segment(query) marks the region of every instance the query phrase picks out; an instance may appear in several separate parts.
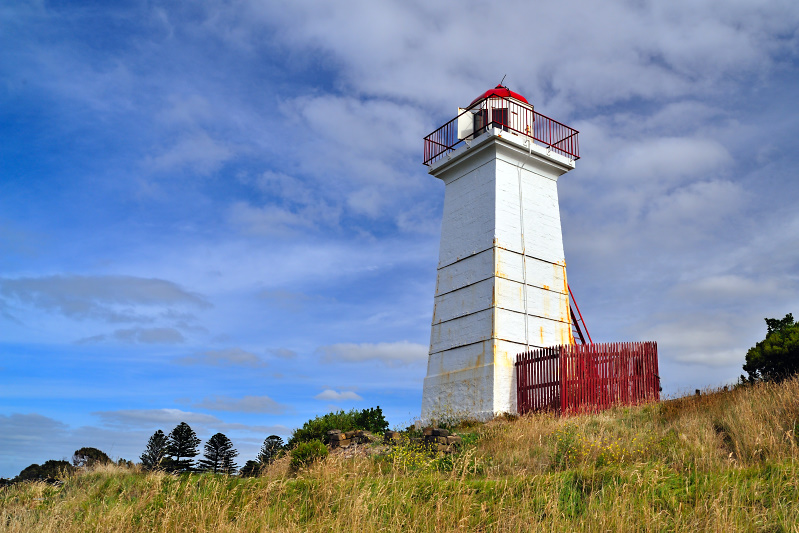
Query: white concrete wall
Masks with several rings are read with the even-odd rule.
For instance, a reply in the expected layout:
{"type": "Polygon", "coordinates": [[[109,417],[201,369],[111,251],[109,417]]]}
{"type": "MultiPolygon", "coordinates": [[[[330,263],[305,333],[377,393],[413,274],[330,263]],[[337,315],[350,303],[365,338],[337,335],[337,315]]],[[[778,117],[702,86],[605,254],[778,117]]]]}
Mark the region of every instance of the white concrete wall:
{"type": "Polygon", "coordinates": [[[557,178],[575,166],[573,162],[539,147],[526,145],[523,138],[493,129],[434,165],[429,172],[446,184],[437,284],[431,332],[430,352],[422,405],[422,418],[429,419],[447,413],[487,418],[501,412],[516,412],[514,363],[517,354],[529,348],[569,343],[571,336],[568,295],[557,193],[557,178]]]}
{"type": "Polygon", "coordinates": [[[495,217],[493,205],[495,201],[494,165],[488,162],[446,182],[442,234],[439,258],[439,268],[491,248],[493,244],[495,217]]]}
{"type": "MultiPolygon", "coordinates": [[[[436,295],[441,295],[446,293],[483,280],[488,279],[494,276],[494,249],[491,247],[488,249],[446,266],[440,266],[438,271],[437,280],[436,295]]],[[[521,269],[521,259],[519,255],[518,265],[521,269]]]]}

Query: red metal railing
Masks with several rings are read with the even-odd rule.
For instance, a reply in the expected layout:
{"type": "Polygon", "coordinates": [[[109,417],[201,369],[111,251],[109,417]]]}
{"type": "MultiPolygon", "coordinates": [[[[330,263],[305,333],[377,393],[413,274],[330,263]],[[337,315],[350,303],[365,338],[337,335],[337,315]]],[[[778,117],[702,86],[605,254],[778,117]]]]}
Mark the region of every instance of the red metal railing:
{"type": "Polygon", "coordinates": [[[561,414],[599,411],[617,405],[629,405],[660,400],[660,380],[658,368],[657,345],[654,341],[633,343],[612,343],[556,346],[519,354],[516,364],[517,378],[517,412],[523,414],[531,411],[550,410],[561,414]]]}
{"type": "Polygon", "coordinates": [[[567,286],[570,298],[570,311],[572,322],[572,331],[575,343],[579,340],[580,344],[592,344],[593,342],[588,331],[572,291],[569,285],[567,286]]]}
{"type": "Polygon", "coordinates": [[[491,126],[518,133],[529,138],[534,142],[570,159],[579,160],[578,131],[552,119],[534,111],[533,107],[505,97],[492,96],[476,102],[457,116],[424,138],[424,164],[429,165],[457,147],[462,142],[470,140],[478,136],[491,126]]]}

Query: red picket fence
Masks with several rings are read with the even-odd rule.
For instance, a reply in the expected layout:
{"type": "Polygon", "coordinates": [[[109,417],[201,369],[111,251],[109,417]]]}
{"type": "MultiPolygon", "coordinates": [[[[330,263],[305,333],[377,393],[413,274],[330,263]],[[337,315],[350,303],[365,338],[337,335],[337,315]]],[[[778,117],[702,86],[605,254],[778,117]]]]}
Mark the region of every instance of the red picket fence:
{"type": "Polygon", "coordinates": [[[660,400],[660,384],[656,342],[638,342],[634,343],[611,343],[557,346],[535,350],[518,355],[516,363],[517,379],[517,413],[522,414],[532,411],[549,410],[562,414],[597,411],[616,405],[628,405],[660,400]]]}

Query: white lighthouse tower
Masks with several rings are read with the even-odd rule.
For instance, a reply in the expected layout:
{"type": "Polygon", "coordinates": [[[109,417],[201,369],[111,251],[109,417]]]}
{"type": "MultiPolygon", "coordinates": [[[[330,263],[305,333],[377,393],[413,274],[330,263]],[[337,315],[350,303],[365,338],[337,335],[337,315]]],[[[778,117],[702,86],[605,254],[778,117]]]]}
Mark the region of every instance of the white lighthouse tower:
{"type": "Polygon", "coordinates": [[[532,348],[574,343],[557,192],[557,178],[574,168],[578,155],[577,131],[537,113],[524,97],[500,85],[484,93],[465,109],[459,109],[458,116],[425,138],[425,161],[431,174],[445,183],[445,198],[428,367],[424,384],[422,416],[425,421],[449,414],[485,418],[501,413],[516,413],[514,364],[516,355],[532,348]]]}

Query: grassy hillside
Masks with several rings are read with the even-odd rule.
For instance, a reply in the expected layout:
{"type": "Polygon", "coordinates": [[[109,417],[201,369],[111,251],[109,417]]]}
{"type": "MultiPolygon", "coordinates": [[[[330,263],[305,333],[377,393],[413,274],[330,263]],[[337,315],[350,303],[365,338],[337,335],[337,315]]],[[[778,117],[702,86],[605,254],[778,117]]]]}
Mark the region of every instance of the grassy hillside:
{"type": "Polygon", "coordinates": [[[333,456],[296,475],[287,472],[285,463],[276,463],[260,477],[244,479],[206,474],[177,477],[109,466],[68,477],[61,487],[26,482],[0,491],[0,531],[121,531],[546,531],[550,530],[655,531],[799,531],[799,439],[799,379],[779,385],[761,385],[633,408],[619,408],[602,414],[559,419],[545,414],[460,428],[469,443],[457,457],[432,459],[406,445],[385,456],[345,458],[333,456]]]}

